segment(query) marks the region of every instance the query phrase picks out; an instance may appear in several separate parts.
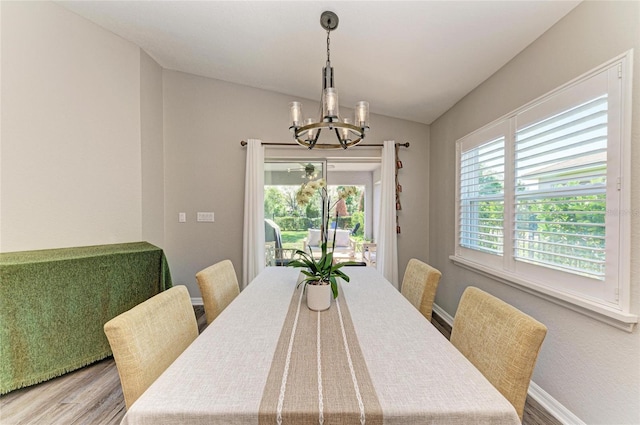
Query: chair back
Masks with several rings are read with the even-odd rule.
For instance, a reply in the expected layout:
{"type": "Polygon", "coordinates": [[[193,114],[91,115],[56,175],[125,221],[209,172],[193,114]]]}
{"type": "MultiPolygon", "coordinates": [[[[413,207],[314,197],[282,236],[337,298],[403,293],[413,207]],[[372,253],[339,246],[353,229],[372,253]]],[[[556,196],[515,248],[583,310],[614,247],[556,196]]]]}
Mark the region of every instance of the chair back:
{"type": "Polygon", "coordinates": [[[274,242],[275,248],[277,249],[282,247],[281,231],[279,226],[271,219],[264,219],[265,237],[265,242],[274,242]]]}
{"type": "Polygon", "coordinates": [[[416,259],[411,259],[406,268],[401,288],[401,292],[410,303],[420,311],[427,320],[431,321],[433,304],[436,292],[441,276],[441,272],[425,263],[416,259]]]}
{"type": "Polygon", "coordinates": [[[492,384],[514,407],[522,421],[527,392],[541,345],[547,333],[547,328],[541,323],[512,306],[493,296],[475,287],[468,287],[464,291],[455,316],[450,341],[492,384]]]}
{"type": "Polygon", "coordinates": [[[239,286],[234,267],[230,260],[224,260],[202,270],[196,274],[196,279],[202,295],[207,323],[210,324],[235,298],[239,293],[239,286]]]}
{"type": "Polygon", "coordinates": [[[158,377],[198,336],[197,322],[188,291],[185,286],[176,286],[156,295],[105,323],[104,330],[111,348],[119,375],[127,410],[158,377]]]}

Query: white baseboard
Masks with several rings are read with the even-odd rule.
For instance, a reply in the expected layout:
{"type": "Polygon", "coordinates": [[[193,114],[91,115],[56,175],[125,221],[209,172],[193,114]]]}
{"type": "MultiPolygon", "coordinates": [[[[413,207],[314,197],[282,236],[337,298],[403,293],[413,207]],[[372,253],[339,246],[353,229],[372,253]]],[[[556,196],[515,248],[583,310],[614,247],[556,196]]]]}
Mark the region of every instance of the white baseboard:
{"type": "MultiPolygon", "coordinates": [[[[586,425],[585,423],[540,387],[531,380],[528,391],[528,395],[537,402],[548,412],[564,425],[586,425]]],[[[433,305],[433,311],[441,317],[445,322],[451,326],[453,326],[453,317],[435,303],[433,305]]]]}
{"type": "Polygon", "coordinates": [[[203,301],[202,297],[195,297],[197,298],[191,297],[191,304],[194,305],[203,305],[203,301]]]}
{"type": "Polygon", "coordinates": [[[579,418],[550,395],[539,386],[535,382],[531,381],[528,391],[528,395],[542,406],[546,410],[563,424],[566,425],[586,425],[586,423],[579,418]]]}
{"type": "Polygon", "coordinates": [[[445,322],[451,326],[453,325],[453,317],[446,312],[446,311],[436,304],[434,303],[432,308],[433,312],[437,313],[440,317],[444,319],[445,322]]]}

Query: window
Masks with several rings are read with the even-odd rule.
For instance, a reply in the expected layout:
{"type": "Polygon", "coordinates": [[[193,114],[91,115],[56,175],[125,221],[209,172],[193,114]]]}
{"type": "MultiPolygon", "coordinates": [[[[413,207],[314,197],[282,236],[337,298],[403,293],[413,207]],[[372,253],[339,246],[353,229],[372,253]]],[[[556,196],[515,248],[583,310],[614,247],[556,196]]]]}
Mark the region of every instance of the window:
{"type": "Polygon", "coordinates": [[[617,233],[618,223],[613,220],[605,224],[607,175],[608,109],[607,94],[594,93],[582,104],[566,109],[551,117],[537,120],[518,129],[515,140],[515,220],[514,255],[516,260],[560,270],[602,281],[605,277],[605,229],[617,233]]]}
{"type": "Polygon", "coordinates": [[[636,323],[638,317],[629,313],[629,249],[628,234],[629,188],[623,184],[629,168],[628,153],[630,138],[628,123],[630,88],[627,65],[630,59],[625,55],[515,111],[503,118],[457,141],[457,192],[456,251],[452,259],[461,265],[474,268],[520,286],[625,323],[636,323]]]}
{"type": "Polygon", "coordinates": [[[461,158],[460,185],[460,196],[461,200],[460,213],[460,245],[467,248],[498,255],[503,255],[504,225],[504,137],[499,137],[463,153],[461,158]]]}

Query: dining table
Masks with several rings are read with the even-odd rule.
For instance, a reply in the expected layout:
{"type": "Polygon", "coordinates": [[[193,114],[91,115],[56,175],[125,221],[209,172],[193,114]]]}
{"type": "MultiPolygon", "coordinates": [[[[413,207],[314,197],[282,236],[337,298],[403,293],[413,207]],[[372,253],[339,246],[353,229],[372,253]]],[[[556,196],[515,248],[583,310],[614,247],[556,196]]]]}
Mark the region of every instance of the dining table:
{"type": "Polygon", "coordinates": [[[516,410],[467,359],[387,280],[373,267],[342,267],[350,282],[339,281],[339,295],[327,310],[319,312],[308,309],[299,269],[287,267],[266,267],[129,408],[121,423],[127,425],[194,424],[433,424],[461,425],[480,424],[511,425],[520,423],[516,410]]]}

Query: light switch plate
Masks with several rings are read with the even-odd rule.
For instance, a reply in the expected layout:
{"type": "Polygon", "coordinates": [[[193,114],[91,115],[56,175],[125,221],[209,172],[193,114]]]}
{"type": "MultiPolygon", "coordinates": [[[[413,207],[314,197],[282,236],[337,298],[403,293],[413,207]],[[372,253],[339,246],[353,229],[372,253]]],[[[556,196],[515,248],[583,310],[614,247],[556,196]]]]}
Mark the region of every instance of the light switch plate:
{"type": "Polygon", "coordinates": [[[179,215],[179,222],[181,223],[185,223],[186,221],[186,213],[182,212],[180,212],[179,215]]]}
{"type": "Polygon", "coordinates": [[[197,212],[197,221],[200,222],[214,222],[214,213],[212,212],[197,212]]]}

